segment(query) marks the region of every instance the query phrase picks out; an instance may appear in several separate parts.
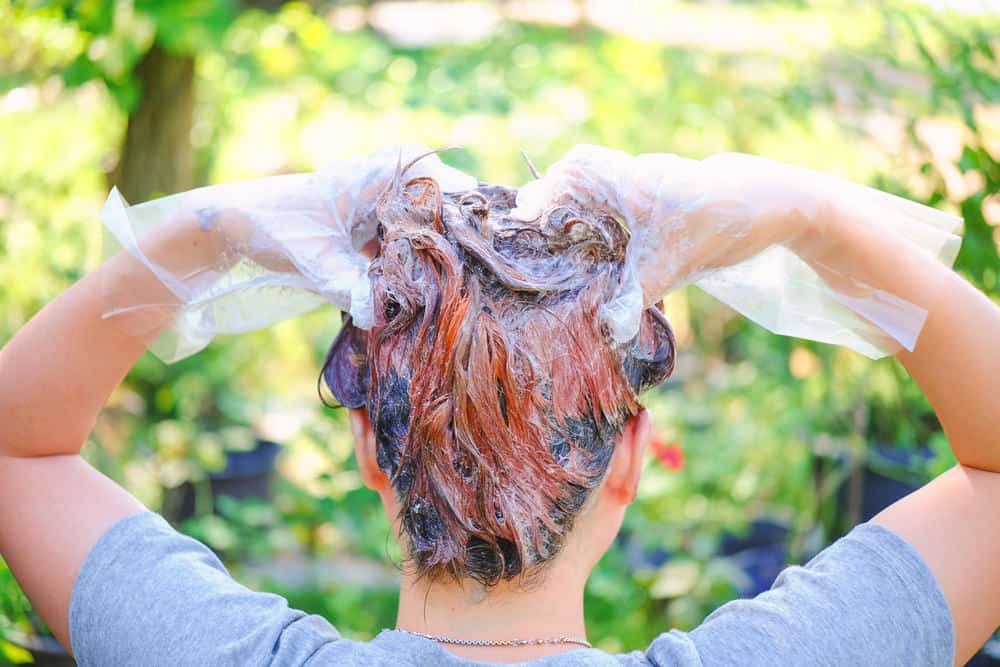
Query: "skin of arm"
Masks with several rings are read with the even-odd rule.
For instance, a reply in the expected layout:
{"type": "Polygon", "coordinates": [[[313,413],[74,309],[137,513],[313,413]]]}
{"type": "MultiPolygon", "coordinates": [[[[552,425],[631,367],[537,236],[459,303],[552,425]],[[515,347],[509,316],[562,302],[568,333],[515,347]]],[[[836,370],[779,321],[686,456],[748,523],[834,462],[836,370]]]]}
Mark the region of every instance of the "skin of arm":
{"type": "Polygon", "coordinates": [[[919,249],[900,242],[862,221],[859,217],[832,204],[828,210],[827,248],[814,266],[859,279],[925,308],[928,315],[913,352],[903,350],[896,356],[929,398],[960,464],[877,515],[872,521],[890,528],[907,540],[925,560],[940,586],[952,612],[956,642],[955,665],[964,665],[1000,624],[1000,496],[1000,357],[995,350],[1000,336],[1000,308],[958,275],[919,249]]]}
{"type": "MultiPolygon", "coordinates": [[[[105,308],[104,285],[127,284],[137,303],[176,303],[176,297],[141,263],[123,251],[65,291],[36,315],[0,352],[0,551],[32,603],[63,645],[69,647],[68,617],[71,592],[83,560],[98,538],[118,520],[145,509],[135,498],[88,465],[78,454],[107,398],[146,349],[146,338],[127,334],[115,319],[101,319],[105,308]]],[[[209,232],[199,229],[193,219],[178,219],[142,241],[149,257],[177,275],[211,264],[227,243],[219,225],[209,232]]]]}

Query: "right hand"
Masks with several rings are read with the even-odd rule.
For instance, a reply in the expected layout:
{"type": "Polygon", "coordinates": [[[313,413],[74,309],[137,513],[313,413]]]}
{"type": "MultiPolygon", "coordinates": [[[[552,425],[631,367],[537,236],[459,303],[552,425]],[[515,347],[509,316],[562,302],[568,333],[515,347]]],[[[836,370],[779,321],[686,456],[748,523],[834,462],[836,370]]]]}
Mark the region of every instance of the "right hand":
{"type": "Polygon", "coordinates": [[[632,250],[642,279],[645,305],[657,302],[666,293],[694,281],[710,271],[739,263],[776,244],[785,244],[808,259],[811,254],[823,252],[824,201],[805,170],[754,156],[739,154],[721,154],[699,161],[668,154],[646,154],[635,157],[597,146],[582,145],[573,149],[541,178],[522,187],[512,216],[527,220],[539,217],[547,208],[571,202],[581,206],[603,208],[622,219],[633,233],[632,250]]]}

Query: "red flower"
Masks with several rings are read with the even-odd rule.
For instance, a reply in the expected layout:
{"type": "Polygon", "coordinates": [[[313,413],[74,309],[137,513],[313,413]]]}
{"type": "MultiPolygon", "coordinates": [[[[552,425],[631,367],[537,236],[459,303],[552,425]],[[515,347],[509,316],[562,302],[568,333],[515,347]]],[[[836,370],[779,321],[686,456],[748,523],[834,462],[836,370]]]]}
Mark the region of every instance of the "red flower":
{"type": "Polygon", "coordinates": [[[651,450],[656,459],[667,468],[675,471],[683,468],[685,462],[683,449],[679,443],[668,443],[662,433],[657,433],[653,438],[651,444],[651,450]]]}

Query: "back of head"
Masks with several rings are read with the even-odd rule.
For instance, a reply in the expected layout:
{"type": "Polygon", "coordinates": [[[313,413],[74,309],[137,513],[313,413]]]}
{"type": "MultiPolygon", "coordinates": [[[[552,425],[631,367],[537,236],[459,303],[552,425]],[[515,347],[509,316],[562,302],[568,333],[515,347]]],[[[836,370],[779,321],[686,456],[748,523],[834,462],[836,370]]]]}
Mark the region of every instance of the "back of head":
{"type": "Polygon", "coordinates": [[[517,190],[487,184],[463,193],[441,193],[434,179],[418,178],[389,189],[377,206],[378,244],[370,271],[376,325],[369,331],[358,329],[347,319],[328,356],[322,376],[338,401],[349,408],[366,407],[375,433],[378,465],[388,476],[400,504],[400,523],[416,573],[432,577],[472,578],[488,586],[524,574],[555,557],[591,491],[601,482],[623,424],[641,409],[636,397],[642,389],[664,381],[674,367],[673,335],[658,309],[645,310],[637,337],[623,345],[616,344],[597,311],[617,295],[623,278],[628,232],[618,220],[599,211],[577,210],[570,204],[551,208],[536,221],[524,222],[509,218],[517,190]]]}

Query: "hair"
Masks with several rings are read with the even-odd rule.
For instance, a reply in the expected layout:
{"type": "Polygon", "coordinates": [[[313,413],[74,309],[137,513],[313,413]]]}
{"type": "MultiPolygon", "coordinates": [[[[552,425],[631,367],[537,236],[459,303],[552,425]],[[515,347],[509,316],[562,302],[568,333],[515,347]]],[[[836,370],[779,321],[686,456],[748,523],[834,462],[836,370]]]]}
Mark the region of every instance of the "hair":
{"type": "Polygon", "coordinates": [[[620,292],[629,233],[613,215],[597,210],[580,210],[571,203],[552,208],[532,223],[509,218],[517,190],[486,184],[464,193],[442,193],[433,178],[415,178],[402,185],[397,181],[376,206],[377,246],[370,270],[375,325],[368,331],[356,327],[348,315],[329,352],[320,376],[342,406],[366,409],[375,432],[377,463],[387,475],[401,506],[399,519],[409,558],[420,576],[471,578],[488,587],[524,574],[556,557],[592,489],[601,483],[623,424],[641,410],[637,393],[668,378],[674,366],[674,338],[667,321],[657,307],[643,311],[638,334],[626,344],[615,344],[598,310],[620,292]]]}

